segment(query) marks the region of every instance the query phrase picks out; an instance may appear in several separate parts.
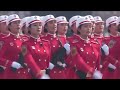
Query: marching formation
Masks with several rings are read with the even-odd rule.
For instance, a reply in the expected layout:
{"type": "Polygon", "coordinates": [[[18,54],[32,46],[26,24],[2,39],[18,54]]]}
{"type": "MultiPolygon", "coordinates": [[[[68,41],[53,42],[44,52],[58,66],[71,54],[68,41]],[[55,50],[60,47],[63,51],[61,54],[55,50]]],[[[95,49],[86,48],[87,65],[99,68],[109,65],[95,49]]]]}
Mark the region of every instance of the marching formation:
{"type": "Polygon", "coordinates": [[[11,15],[1,15],[0,18],[0,79],[120,79],[120,32],[119,34],[120,28],[120,17],[116,16],[111,16],[104,22],[100,16],[94,16],[90,15],[82,16],[78,15],[71,17],[68,22],[65,16],[61,16],[55,17],[53,15],[39,16],[36,15],[34,16],[25,17],[21,19],[16,13],[11,15]],[[104,29],[106,25],[109,35],[104,37],[104,29]],[[68,37],[66,35],[69,27],[71,29],[72,35],[68,37]]]}

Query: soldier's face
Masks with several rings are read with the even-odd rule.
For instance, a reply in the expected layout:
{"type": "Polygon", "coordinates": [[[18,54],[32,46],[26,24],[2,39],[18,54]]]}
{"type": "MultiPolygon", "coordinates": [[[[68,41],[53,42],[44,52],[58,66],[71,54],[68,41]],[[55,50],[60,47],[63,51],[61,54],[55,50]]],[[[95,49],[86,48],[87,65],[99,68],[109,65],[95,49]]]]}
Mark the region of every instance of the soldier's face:
{"type": "Polygon", "coordinates": [[[77,34],[76,23],[74,23],[71,27],[74,33],[77,34]]]}
{"type": "Polygon", "coordinates": [[[49,33],[55,33],[57,30],[57,24],[56,20],[52,20],[48,22],[47,23],[46,27],[49,33]]]}
{"type": "Polygon", "coordinates": [[[2,22],[1,24],[0,22],[0,28],[1,32],[3,32],[7,30],[7,27],[6,22],[2,22]]]}
{"type": "Polygon", "coordinates": [[[12,33],[19,33],[20,27],[20,20],[15,21],[11,22],[10,26],[9,26],[12,33]]]}
{"type": "Polygon", "coordinates": [[[99,22],[95,24],[95,28],[94,32],[98,34],[102,33],[104,29],[104,22],[99,22]]]}
{"type": "Polygon", "coordinates": [[[57,30],[59,35],[60,34],[61,35],[62,33],[62,35],[67,33],[68,28],[68,24],[66,23],[61,23],[57,25],[57,30]]]}
{"type": "Polygon", "coordinates": [[[91,24],[92,23],[85,23],[87,24],[83,24],[80,29],[79,27],[78,29],[81,35],[88,36],[89,36],[91,29],[92,29],[91,24]]]}
{"type": "Polygon", "coordinates": [[[113,33],[118,31],[118,27],[116,23],[112,24],[109,26],[110,33],[111,32],[112,33],[113,31],[113,33]]]}
{"type": "Polygon", "coordinates": [[[28,30],[26,26],[24,25],[21,30],[24,31],[25,34],[28,34],[28,30]]]}
{"type": "Polygon", "coordinates": [[[32,34],[39,35],[41,33],[42,29],[42,23],[41,22],[38,22],[31,24],[31,26],[30,30],[32,34]]]}
{"type": "Polygon", "coordinates": [[[120,23],[118,26],[118,30],[120,33],[120,23]]]}

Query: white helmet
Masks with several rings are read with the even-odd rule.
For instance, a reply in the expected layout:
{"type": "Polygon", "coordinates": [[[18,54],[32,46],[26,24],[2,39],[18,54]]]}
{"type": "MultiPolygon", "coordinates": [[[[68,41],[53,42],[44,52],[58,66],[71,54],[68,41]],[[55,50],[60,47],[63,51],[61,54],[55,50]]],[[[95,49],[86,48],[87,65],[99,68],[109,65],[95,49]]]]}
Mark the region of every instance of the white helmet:
{"type": "Polygon", "coordinates": [[[77,19],[81,18],[81,16],[79,15],[78,15],[71,17],[69,20],[69,24],[70,28],[75,22],[76,24],[77,19]]]}
{"type": "Polygon", "coordinates": [[[12,22],[15,21],[21,20],[19,16],[16,14],[11,14],[13,15],[9,15],[6,21],[6,23],[7,25],[12,22]]]}
{"type": "Polygon", "coordinates": [[[91,23],[91,20],[87,17],[82,17],[78,19],[77,18],[76,24],[76,28],[77,28],[81,25],[87,23],[91,23]]]}
{"type": "Polygon", "coordinates": [[[44,15],[43,22],[43,26],[48,22],[52,20],[56,20],[56,18],[52,15],[46,15],[45,17],[44,15]]]}
{"type": "Polygon", "coordinates": [[[64,23],[68,23],[68,22],[65,16],[58,16],[60,17],[56,17],[57,24],[64,23]]]}
{"type": "Polygon", "coordinates": [[[117,24],[118,17],[116,16],[111,16],[113,17],[109,17],[106,21],[106,27],[107,27],[112,24],[115,23],[117,24]]]}
{"type": "Polygon", "coordinates": [[[6,15],[1,15],[0,18],[0,23],[8,21],[7,20],[8,16],[6,15]]]}
{"type": "Polygon", "coordinates": [[[29,27],[29,25],[37,22],[42,22],[40,18],[40,16],[32,16],[28,18],[26,22],[26,27],[29,27]]]}

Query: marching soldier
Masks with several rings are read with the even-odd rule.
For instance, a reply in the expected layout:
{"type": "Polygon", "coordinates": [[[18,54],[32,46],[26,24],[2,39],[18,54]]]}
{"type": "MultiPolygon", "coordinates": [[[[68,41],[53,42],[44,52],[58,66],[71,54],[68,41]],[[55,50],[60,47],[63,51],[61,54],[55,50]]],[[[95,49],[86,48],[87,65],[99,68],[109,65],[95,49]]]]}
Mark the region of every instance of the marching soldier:
{"type": "MultiPolygon", "coordinates": [[[[49,40],[51,45],[51,53],[52,51],[51,57],[52,55],[51,60],[51,65],[53,65],[53,68],[50,69],[53,71],[50,71],[50,77],[53,79],[58,79],[62,78],[60,79],[65,79],[66,77],[64,73],[64,69],[63,71],[57,68],[56,70],[56,66],[54,69],[54,66],[58,65],[58,66],[60,65],[56,62],[59,60],[61,60],[60,57],[61,53],[60,55],[59,50],[63,50],[62,49],[60,49],[64,47],[66,51],[67,48],[65,47],[65,43],[66,43],[65,38],[63,37],[64,38],[58,38],[59,34],[58,36],[56,35],[57,29],[57,23],[60,24],[59,26],[58,24],[59,29],[60,29],[60,25],[61,26],[61,28],[66,28],[64,29],[60,31],[62,32],[58,31],[58,34],[62,33],[64,35],[62,36],[65,36],[66,30],[67,29],[66,27],[65,25],[64,27],[64,24],[63,25],[62,27],[61,25],[62,22],[63,24],[64,22],[66,26],[66,24],[67,22],[66,18],[65,17],[61,17],[57,18],[57,22],[56,19],[53,15],[46,15],[44,18],[44,28],[47,29],[48,33],[45,37],[41,38],[44,39],[49,40]]],[[[69,46],[70,45],[66,44],[66,47],[68,45],[69,48],[69,46]]],[[[61,58],[63,57],[62,55],[61,58]]]]}
{"type": "Polygon", "coordinates": [[[73,31],[73,35],[69,37],[67,37],[67,41],[70,43],[75,39],[80,37],[76,34],[78,34],[76,27],[76,23],[77,19],[81,18],[81,16],[80,15],[76,15],[76,16],[71,17],[69,21],[69,28],[70,26],[72,33],[73,31]]]}
{"type": "Polygon", "coordinates": [[[23,35],[22,36],[23,41],[27,41],[29,39],[29,35],[30,35],[28,32],[26,25],[26,23],[29,17],[25,17],[21,20],[20,24],[21,30],[23,35]]]}
{"type": "Polygon", "coordinates": [[[101,79],[102,77],[102,75],[100,71],[99,72],[100,68],[100,54],[99,49],[98,51],[96,47],[100,47],[99,46],[97,42],[91,42],[89,37],[88,37],[92,28],[91,26],[91,22],[89,18],[87,17],[82,17],[76,21],[76,27],[79,33],[80,33],[79,38],[80,39],[73,40],[73,42],[71,44],[71,52],[66,60],[67,64],[73,68],[75,68],[76,73],[78,73],[80,77],[80,78],[84,78],[84,79],[86,78],[91,79],[89,78],[101,79]]]}
{"type": "Polygon", "coordinates": [[[91,23],[92,29],[90,32],[90,37],[92,37],[95,27],[95,21],[93,16],[91,15],[86,15],[86,17],[88,17],[91,21],[92,25],[91,23]]]}
{"type": "Polygon", "coordinates": [[[3,15],[1,16],[0,17],[0,30],[1,34],[0,32],[0,38],[9,36],[10,34],[7,28],[6,21],[6,19],[9,17],[7,15],[3,15]]]}
{"type": "MultiPolygon", "coordinates": [[[[50,72],[50,77],[53,79],[74,79],[78,78],[76,74],[73,70],[73,69],[67,67],[65,60],[67,56],[70,52],[70,46],[67,42],[66,38],[66,34],[68,29],[68,22],[65,16],[58,16],[60,17],[56,17],[57,25],[57,37],[58,41],[55,41],[59,43],[61,47],[59,49],[58,47],[58,52],[63,49],[63,52],[56,54],[57,56],[55,57],[59,57],[61,54],[61,57],[60,58],[56,58],[56,62],[55,64],[52,60],[51,62],[53,62],[54,66],[54,67],[50,72]]],[[[56,51],[54,54],[57,53],[56,51]]]]}
{"type": "MultiPolygon", "coordinates": [[[[8,30],[7,31],[6,20],[8,17],[7,15],[3,15],[1,16],[0,17],[0,33],[1,31],[0,36],[0,52],[3,52],[1,50],[3,46],[5,41],[5,37],[8,37],[10,34],[8,30]]],[[[3,72],[5,68],[5,67],[0,64],[0,79],[3,79],[3,73],[5,72],[3,72]]]]}
{"type": "Polygon", "coordinates": [[[120,52],[119,50],[120,40],[118,31],[117,22],[118,17],[116,16],[111,16],[113,17],[109,17],[106,21],[106,26],[108,29],[108,31],[110,35],[109,37],[105,37],[104,43],[106,43],[108,45],[109,49],[109,55],[104,58],[103,65],[103,72],[102,70],[103,75],[103,79],[117,79],[117,75],[116,77],[117,72],[119,72],[117,68],[119,62],[118,55],[119,57],[118,53],[120,52]]]}
{"type": "Polygon", "coordinates": [[[22,63],[19,63],[18,58],[19,60],[19,53],[21,52],[21,48],[22,40],[19,34],[20,26],[20,20],[21,20],[17,14],[13,14],[9,16],[8,15],[7,22],[7,27],[10,32],[10,34],[8,37],[7,36],[3,46],[2,47],[0,54],[0,58],[3,58],[4,60],[1,59],[0,62],[0,64],[4,66],[5,68],[3,78],[6,79],[16,79],[29,77],[28,72],[28,70],[23,68],[22,63]]]}
{"type": "Polygon", "coordinates": [[[49,79],[49,77],[46,73],[46,69],[50,66],[49,65],[51,54],[51,49],[49,41],[45,40],[41,40],[40,38],[40,34],[42,30],[42,21],[41,21],[39,16],[32,16],[27,20],[26,25],[28,29],[29,34],[30,32],[30,37],[28,41],[23,42],[22,47],[22,55],[24,56],[24,60],[27,64],[30,69],[31,75],[34,77],[32,78],[41,79],[49,79]]]}

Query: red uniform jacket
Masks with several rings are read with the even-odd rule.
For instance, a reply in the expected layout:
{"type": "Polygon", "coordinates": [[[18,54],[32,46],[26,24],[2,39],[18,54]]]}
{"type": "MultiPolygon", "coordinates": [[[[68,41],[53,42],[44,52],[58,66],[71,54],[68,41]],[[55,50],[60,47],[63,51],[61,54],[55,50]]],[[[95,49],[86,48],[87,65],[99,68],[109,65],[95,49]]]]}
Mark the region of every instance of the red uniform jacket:
{"type": "Polygon", "coordinates": [[[104,39],[104,43],[106,43],[109,47],[109,55],[104,58],[103,63],[103,78],[106,79],[106,78],[109,79],[117,79],[116,72],[117,74],[118,70],[117,68],[114,72],[110,72],[108,69],[108,64],[110,63],[116,66],[116,67],[120,66],[119,62],[119,58],[120,48],[119,50],[120,46],[120,37],[116,37],[109,35],[111,36],[104,39]]]}
{"type": "Polygon", "coordinates": [[[35,78],[39,78],[41,77],[40,70],[44,70],[47,69],[50,61],[50,56],[51,58],[50,54],[51,56],[51,47],[49,41],[45,40],[41,40],[40,38],[36,39],[32,37],[30,37],[28,41],[24,42],[22,45],[22,47],[26,47],[25,48],[26,53],[24,57],[25,59],[25,61],[30,69],[32,73],[35,78]]]}
{"type": "Polygon", "coordinates": [[[17,61],[19,57],[19,53],[21,52],[21,48],[22,40],[20,36],[16,37],[15,35],[9,34],[11,35],[5,38],[6,39],[0,53],[0,58],[4,58],[2,59],[0,59],[0,65],[5,66],[3,67],[7,67],[6,68],[4,72],[4,78],[7,79],[13,79],[26,78],[28,74],[28,73],[25,68],[24,70],[23,68],[16,71],[17,72],[12,71],[11,66],[11,65],[13,61],[17,61]],[[25,75],[21,75],[21,73],[23,74],[25,75]],[[22,77],[23,76],[25,77],[22,77]]]}
{"type": "Polygon", "coordinates": [[[69,65],[76,68],[78,70],[80,70],[86,73],[91,72],[92,74],[94,70],[97,69],[99,70],[100,68],[100,54],[99,50],[97,50],[99,46],[97,42],[93,42],[92,40],[92,43],[89,39],[88,41],[83,40],[79,37],[80,38],[74,41],[74,39],[72,44],[71,42],[71,53],[67,59],[66,61],[68,64],[69,65]],[[74,51],[73,53],[73,49],[75,49],[74,51]]]}
{"type": "MultiPolygon", "coordinates": [[[[76,73],[72,70],[70,68],[66,67],[63,69],[61,69],[55,66],[50,72],[50,77],[53,79],[68,79],[76,77],[76,73]],[[68,71],[72,73],[70,73],[68,75],[68,71]]],[[[50,41],[51,45],[52,53],[52,57],[54,53],[55,54],[63,45],[64,47],[64,45],[67,41],[66,40],[66,36],[57,35],[59,36],[53,35],[48,33],[46,37],[43,38],[46,39],[50,41]]],[[[67,55],[65,58],[66,60],[67,55]]]]}

